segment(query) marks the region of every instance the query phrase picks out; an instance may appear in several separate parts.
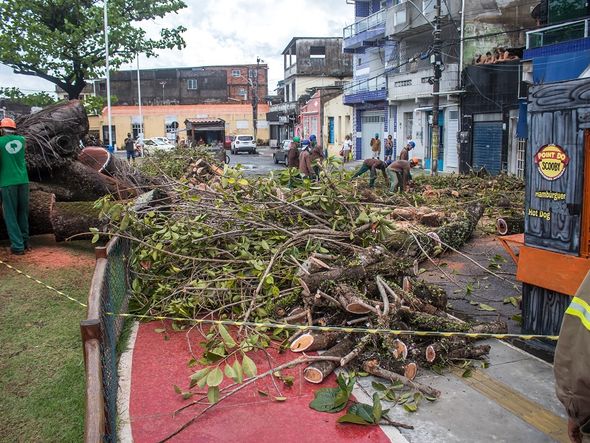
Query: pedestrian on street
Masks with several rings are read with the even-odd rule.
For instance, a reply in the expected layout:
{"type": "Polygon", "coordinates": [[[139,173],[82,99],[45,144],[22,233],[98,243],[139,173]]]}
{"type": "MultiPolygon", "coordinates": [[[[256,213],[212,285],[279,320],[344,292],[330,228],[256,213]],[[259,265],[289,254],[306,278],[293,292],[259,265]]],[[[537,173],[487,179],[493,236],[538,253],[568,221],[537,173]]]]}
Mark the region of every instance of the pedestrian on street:
{"type": "Polygon", "coordinates": [[[410,171],[413,167],[417,166],[418,162],[416,158],[409,161],[405,160],[397,160],[391,163],[387,168],[387,174],[390,179],[390,191],[395,192],[399,190],[400,193],[406,191],[406,187],[408,183],[412,178],[410,171]]]}
{"type": "Polygon", "coordinates": [[[379,139],[379,135],[380,134],[376,133],[374,138],[371,139],[370,146],[372,150],[373,156],[374,159],[378,159],[380,156],[381,144],[381,140],[379,139]]]}
{"type": "Polygon", "coordinates": [[[590,443],[590,271],[582,283],[566,311],[563,320],[554,358],[554,368],[557,396],[567,410],[568,416],[568,435],[573,443],[590,443]]]}
{"type": "Polygon", "coordinates": [[[371,158],[373,159],[366,159],[363,163],[359,169],[352,177],[352,179],[360,176],[368,171],[370,171],[369,187],[374,187],[377,176],[377,170],[381,170],[386,182],[386,185],[389,186],[389,181],[388,177],[386,173],[386,165],[384,161],[377,159],[371,158]]]}
{"type": "Polygon", "coordinates": [[[316,136],[312,134],[310,137],[310,158],[313,168],[315,179],[318,179],[321,167],[321,164],[325,158],[322,147],[317,144],[317,140],[316,136]]]}
{"type": "Polygon", "coordinates": [[[299,156],[299,170],[301,175],[303,179],[307,178],[314,179],[314,174],[311,162],[310,151],[310,147],[309,143],[306,139],[302,144],[302,148],[301,152],[299,156]]]}
{"type": "Polygon", "coordinates": [[[124,141],[125,148],[126,152],[127,160],[130,163],[132,160],[134,164],[135,162],[135,142],[132,137],[130,133],[128,133],[127,136],[124,141]]]}
{"type": "Polygon", "coordinates": [[[16,125],[13,119],[5,118],[0,121],[0,166],[0,200],[2,204],[3,216],[11,246],[10,247],[11,253],[17,255],[23,255],[26,250],[30,250],[29,241],[29,181],[25,158],[26,142],[24,137],[16,134],[16,125]]]}
{"type": "Polygon", "coordinates": [[[409,141],[407,145],[400,151],[400,154],[399,159],[402,160],[409,160],[409,152],[415,147],[415,143],[413,141],[409,141]]]}
{"type": "Polygon", "coordinates": [[[352,149],[352,143],[350,138],[350,134],[345,136],[345,141],[343,142],[342,151],[343,163],[346,163],[349,159],[350,154],[352,149]]]}
{"type": "Polygon", "coordinates": [[[387,164],[390,164],[392,161],[394,145],[393,142],[392,135],[390,134],[385,141],[384,146],[384,159],[387,164]]]}

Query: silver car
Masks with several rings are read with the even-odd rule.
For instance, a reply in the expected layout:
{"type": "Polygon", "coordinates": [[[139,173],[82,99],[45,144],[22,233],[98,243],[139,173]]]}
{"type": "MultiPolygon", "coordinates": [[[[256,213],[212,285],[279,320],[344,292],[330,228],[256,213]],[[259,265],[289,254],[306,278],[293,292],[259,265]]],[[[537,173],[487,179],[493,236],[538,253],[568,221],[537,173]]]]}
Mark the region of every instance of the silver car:
{"type": "Polygon", "coordinates": [[[274,153],[273,154],[273,159],[275,164],[282,163],[286,165],[287,165],[288,161],[288,151],[289,151],[292,140],[288,139],[283,141],[281,147],[274,153]]]}
{"type": "Polygon", "coordinates": [[[237,135],[231,145],[231,153],[236,154],[240,152],[247,152],[251,154],[256,154],[256,142],[252,135],[237,135]]]}

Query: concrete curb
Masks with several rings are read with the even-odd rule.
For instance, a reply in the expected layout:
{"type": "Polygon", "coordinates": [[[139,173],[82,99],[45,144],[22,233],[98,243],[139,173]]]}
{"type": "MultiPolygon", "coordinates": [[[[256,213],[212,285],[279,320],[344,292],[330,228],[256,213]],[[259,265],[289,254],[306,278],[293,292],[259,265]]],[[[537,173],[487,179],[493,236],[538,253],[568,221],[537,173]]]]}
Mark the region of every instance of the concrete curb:
{"type": "Polygon", "coordinates": [[[139,327],[139,322],[134,322],[131,331],[126,349],[122,354],[120,358],[118,370],[119,380],[117,400],[118,422],[118,441],[126,443],[132,443],[133,441],[129,407],[130,409],[131,384],[133,353],[139,327]]]}

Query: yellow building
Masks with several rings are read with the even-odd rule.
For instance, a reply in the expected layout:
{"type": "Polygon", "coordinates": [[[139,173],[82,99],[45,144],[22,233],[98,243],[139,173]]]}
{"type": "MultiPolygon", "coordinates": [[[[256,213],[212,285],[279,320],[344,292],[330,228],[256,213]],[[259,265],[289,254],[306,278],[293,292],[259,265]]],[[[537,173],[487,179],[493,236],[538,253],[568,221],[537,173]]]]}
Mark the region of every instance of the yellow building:
{"type": "MultiPolygon", "coordinates": [[[[182,139],[187,137],[185,122],[188,119],[195,119],[218,118],[225,121],[225,135],[253,135],[253,113],[252,106],[245,104],[197,104],[189,105],[142,106],[144,138],[167,137],[174,140],[177,135],[182,139]]],[[[142,131],[139,110],[138,106],[112,106],[111,109],[113,138],[118,148],[122,148],[129,132],[136,139],[142,131]]],[[[107,109],[105,108],[100,116],[89,116],[91,134],[99,136],[102,141],[108,140],[108,122],[107,109]]],[[[266,118],[266,114],[269,110],[269,106],[265,104],[258,104],[257,138],[267,145],[269,138],[269,127],[266,118]]]]}
{"type": "Polygon", "coordinates": [[[323,146],[327,146],[329,155],[339,155],[342,146],[346,135],[351,135],[352,140],[352,116],[353,108],[343,104],[343,94],[341,94],[324,103],[324,121],[322,122],[323,128],[322,132],[323,136],[323,146]]]}

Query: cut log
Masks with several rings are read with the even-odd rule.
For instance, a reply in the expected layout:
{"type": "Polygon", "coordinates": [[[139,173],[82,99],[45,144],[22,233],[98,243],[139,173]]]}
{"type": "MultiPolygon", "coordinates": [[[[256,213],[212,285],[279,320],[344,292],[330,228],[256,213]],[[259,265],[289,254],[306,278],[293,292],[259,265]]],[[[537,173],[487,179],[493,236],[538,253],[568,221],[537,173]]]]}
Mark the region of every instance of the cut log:
{"type": "Polygon", "coordinates": [[[492,334],[503,334],[508,332],[508,327],[506,322],[502,320],[497,320],[497,321],[477,323],[470,326],[468,331],[471,333],[492,334]]]}
{"type": "Polygon", "coordinates": [[[291,352],[302,352],[306,351],[308,352],[328,349],[334,346],[342,336],[342,333],[338,332],[323,332],[311,331],[300,336],[291,343],[290,348],[291,352]]]}
{"type": "Polygon", "coordinates": [[[418,368],[416,364],[417,363],[411,362],[404,366],[404,376],[409,380],[413,381],[417,374],[417,370],[418,368]]]}
{"type": "MultiPolygon", "coordinates": [[[[338,367],[338,363],[334,361],[319,361],[313,363],[304,369],[303,376],[305,380],[311,383],[319,384],[338,367]]],[[[354,345],[353,341],[348,338],[345,338],[339,343],[321,355],[324,356],[343,357],[349,353],[353,349],[354,345]]]]}
{"type": "Polygon", "coordinates": [[[430,345],[426,347],[425,353],[425,357],[427,362],[431,363],[435,360],[436,356],[436,352],[433,346],[431,345],[430,345]]]}
{"type": "Polygon", "coordinates": [[[104,148],[100,147],[87,147],[83,149],[78,158],[79,161],[85,165],[98,172],[101,173],[107,169],[112,159],[112,154],[104,148]]]}
{"type": "MultiPolygon", "coordinates": [[[[50,221],[50,214],[55,203],[55,195],[37,190],[36,186],[30,186],[31,190],[29,196],[29,235],[41,235],[51,233],[52,229],[50,221]]],[[[7,239],[8,237],[1,209],[0,210],[0,239],[7,239]]]]}
{"type": "Polygon", "coordinates": [[[444,317],[423,312],[410,311],[410,312],[403,311],[403,316],[404,318],[414,330],[431,331],[448,331],[467,332],[469,329],[469,324],[457,322],[444,317]]]}
{"type": "Polygon", "coordinates": [[[447,309],[448,298],[445,290],[437,285],[431,284],[421,280],[416,280],[411,288],[413,290],[405,292],[412,292],[414,296],[415,296],[422,301],[431,305],[443,311],[447,309]]]}
{"type": "Polygon", "coordinates": [[[502,217],[497,219],[496,224],[497,231],[499,235],[508,235],[520,233],[524,232],[524,217],[522,216],[519,217],[514,216],[510,217],[502,217]]]}
{"type": "Polygon", "coordinates": [[[99,210],[93,207],[93,202],[57,202],[50,214],[51,225],[57,242],[64,241],[71,237],[76,235],[76,239],[87,238],[91,238],[92,234],[88,231],[93,227],[98,228],[102,228],[102,223],[99,219],[99,210]],[[89,233],[82,236],[77,236],[83,233],[89,233]]]}
{"type": "Polygon", "coordinates": [[[395,339],[392,343],[392,348],[391,352],[395,359],[399,359],[404,360],[407,358],[408,351],[407,347],[405,343],[399,339],[395,339]]]}
{"type": "Polygon", "coordinates": [[[369,304],[369,303],[360,296],[360,292],[354,287],[347,284],[341,283],[336,286],[333,293],[334,297],[347,312],[359,315],[366,314],[372,312],[378,314],[377,309],[369,304]]]}
{"type": "Polygon", "coordinates": [[[419,391],[428,396],[438,398],[441,392],[429,386],[410,380],[404,376],[384,369],[380,367],[378,361],[374,360],[370,360],[363,363],[363,369],[364,371],[392,382],[399,382],[408,387],[419,391]]]}

